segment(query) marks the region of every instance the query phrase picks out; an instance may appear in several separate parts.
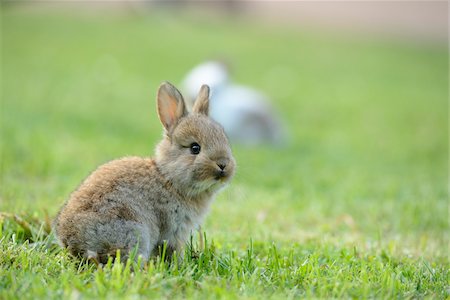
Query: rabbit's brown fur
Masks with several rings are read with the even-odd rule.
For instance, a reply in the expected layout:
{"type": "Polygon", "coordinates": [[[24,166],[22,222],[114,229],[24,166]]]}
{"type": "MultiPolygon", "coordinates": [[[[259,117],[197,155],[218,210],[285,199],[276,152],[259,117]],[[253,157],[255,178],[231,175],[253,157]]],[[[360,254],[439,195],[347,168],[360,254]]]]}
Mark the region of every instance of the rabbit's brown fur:
{"type": "Polygon", "coordinates": [[[166,241],[169,257],[174,250],[180,253],[191,231],[200,225],[215,193],[229,181],[234,174],[235,162],[222,127],[208,117],[209,90],[207,86],[202,87],[192,113],[187,113],[182,95],[170,83],[163,83],[159,88],[157,97],[158,113],[165,130],[165,136],[156,149],[156,158],[127,157],[109,162],[101,166],[90,175],[70,197],[58,214],[53,224],[56,235],[61,245],[67,248],[73,255],[96,259],[103,263],[119,249],[126,258],[132,249],[137,249],[137,253],[147,260],[166,241]],[[201,149],[199,154],[192,152],[193,143],[200,145],[201,149]]]}

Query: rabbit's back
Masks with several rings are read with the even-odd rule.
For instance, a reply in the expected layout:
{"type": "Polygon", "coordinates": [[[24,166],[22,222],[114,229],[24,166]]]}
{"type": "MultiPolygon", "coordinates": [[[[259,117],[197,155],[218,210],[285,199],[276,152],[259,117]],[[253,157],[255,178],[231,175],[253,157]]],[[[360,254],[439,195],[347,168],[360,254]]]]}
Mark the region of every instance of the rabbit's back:
{"type": "Polygon", "coordinates": [[[109,162],[99,167],[85,179],[85,181],[71,195],[69,200],[63,209],[72,212],[79,212],[92,211],[101,214],[117,214],[119,217],[127,219],[135,219],[140,209],[135,206],[148,199],[148,194],[153,190],[158,187],[155,171],[156,167],[151,159],[136,157],[128,157],[109,162]]]}
{"type": "Polygon", "coordinates": [[[98,237],[98,228],[102,226],[111,230],[111,235],[117,234],[119,229],[128,227],[119,225],[124,222],[130,222],[153,232],[153,236],[158,236],[161,224],[161,213],[157,206],[167,204],[174,195],[164,187],[158,175],[157,168],[153,160],[139,157],[127,157],[106,163],[98,168],[86,178],[76,191],[74,191],[55,219],[54,226],[58,239],[63,246],[69,248],[73,254],[82,254],[90,248],[99,248],[99,245],[91,246],[98,237]]]}

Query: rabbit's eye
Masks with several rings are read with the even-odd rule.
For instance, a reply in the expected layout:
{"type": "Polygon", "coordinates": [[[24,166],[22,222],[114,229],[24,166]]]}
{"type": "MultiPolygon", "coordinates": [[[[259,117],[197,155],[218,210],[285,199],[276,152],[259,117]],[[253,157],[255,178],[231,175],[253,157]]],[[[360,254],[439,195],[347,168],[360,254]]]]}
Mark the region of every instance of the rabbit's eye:
{"type": "Polygon", "coordinates": [[[200,153],[201,148],[199,144],[194,142],[194,144],[193,142],[190,146],[190,150],[192,154],[196,155],[200,153]]]}

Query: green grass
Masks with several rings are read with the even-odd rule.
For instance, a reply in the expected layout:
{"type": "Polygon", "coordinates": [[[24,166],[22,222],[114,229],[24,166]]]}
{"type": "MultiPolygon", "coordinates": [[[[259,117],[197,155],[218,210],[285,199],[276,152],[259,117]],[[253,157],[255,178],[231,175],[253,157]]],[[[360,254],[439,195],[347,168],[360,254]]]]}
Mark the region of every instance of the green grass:
{"type": "Polygon", "coordinates": [[[110,14],[64,10],[30,9],[3,5],[1,16],[2,57],[1,64],[1,164],[0,211],[8,213],[0,216],[0,298],[40,299],[55,298],[134,298],[141,296],[171,298],[295,298],[301,296],[316,298],[449,298],[448,223],[448,57],[446,45],[421,45],[402,41],[347,37],[258,24],[237,19],[227,20],[160,13],[135,15],[116,11],[110,14]],[[178,85],[187,69],[207,58],[223,55],[233,62],[235,81],[260,88],[272,97],[290,132],[290,142],[283,148],[247,148],[232,145],[239,166],[233,183],[215,201],[204,225],[208,244],[204,250],[198,249],[196,236],[182,263],[166,264],[155,258],[144,270],[131,272],[130,263],[109,265],[100,270],[69,257],[67,253],[54,245],[52,235],[47,235],[46,214],[53,216],[69,194],[92,169],[108,160],[127,155],[150,156],[162,133],[155,111],[155,92],[161,81],[168,80],[178,85]]]}

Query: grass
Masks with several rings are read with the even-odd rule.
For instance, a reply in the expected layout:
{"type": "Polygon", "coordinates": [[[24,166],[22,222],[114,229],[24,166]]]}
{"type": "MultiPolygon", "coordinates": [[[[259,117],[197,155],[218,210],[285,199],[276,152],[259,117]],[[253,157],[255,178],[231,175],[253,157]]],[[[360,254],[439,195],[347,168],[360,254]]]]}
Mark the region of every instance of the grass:
{"type": "Polygon", "coordinates": [[[31,9],[4,5],[2,9],[1,150],[0,223],[0,299],[75,298],[135,298],[141,296],[168,298],[293,298],[304,296],[315,298],[449,298],[448,223],[448,55],[446,45],[422,45],[401,41],[338,36],[228,19],[197,18],[187,15],[172,16],[169,12],[137,15],[116,11],[106,15],[78,10],[31,9]],[[234,80],[260,88],[270,95],[283,118],[291,138],[285,147],[246,148],[233,145],[239,168],[231,185],[215,201],[204,225],[207,236],[206,249],[199,249],[195,235],[182,263],[167,264],[157,258],[143,270],[132,272],[130,263],[107,265],[103,270],[73,259],[55,245],[52,235],[48,233],[48,222],[69,194],[92,169],[103,162],[126,155],[150,155],[162,132],[154,108],[154,95],[160,82],[167,79],[178,85],[187,69],[209,57],[224,54],[234,65],[234,80]]]}

